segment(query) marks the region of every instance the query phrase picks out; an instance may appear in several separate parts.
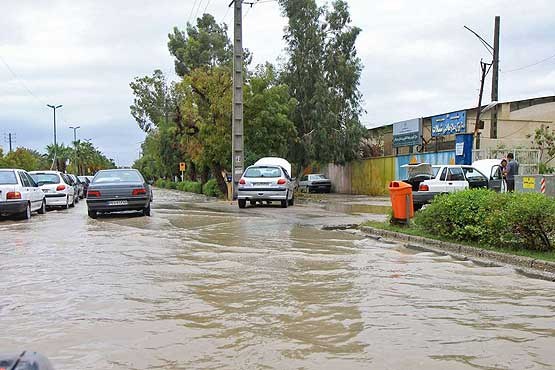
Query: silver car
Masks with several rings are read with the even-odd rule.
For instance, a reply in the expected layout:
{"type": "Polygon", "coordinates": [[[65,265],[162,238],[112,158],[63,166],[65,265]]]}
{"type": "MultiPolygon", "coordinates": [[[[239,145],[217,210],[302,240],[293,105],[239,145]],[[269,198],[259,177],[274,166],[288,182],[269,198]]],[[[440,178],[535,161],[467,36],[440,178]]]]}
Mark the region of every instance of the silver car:
{"type": "Polygon", "coordinates": [[[256,164],[247,168],[239,182],[237,192],[239,208],[245,208],[247,200],[252,206],[259,202],[267,202],[280,201],[282,209],[294,204],[294,182],[287,171],[282,166],[276,165],[256,165],[256,164]]]}
{"type": "Polygon", "coordinates": [[[322,174],[307,174],[309,175],[304,175],[301,179],[299,183],[299,190],[309,192],[316,192],[321,191],[326,193],[330,193],[332,184],[331,185],[331,181],[322,174]]]}
{"type": "Polygon", "coordinates": [[[150,216],[151,192],[150,186],[144,179],[140,172],[134,169],[113,169],[111,170],[102,170],[97,172],[89,186],[87,196],[88,215],[92,218],[96,218],[99,213],[103,213],[125,211],[140,211],[146,216],[150,216]]]}

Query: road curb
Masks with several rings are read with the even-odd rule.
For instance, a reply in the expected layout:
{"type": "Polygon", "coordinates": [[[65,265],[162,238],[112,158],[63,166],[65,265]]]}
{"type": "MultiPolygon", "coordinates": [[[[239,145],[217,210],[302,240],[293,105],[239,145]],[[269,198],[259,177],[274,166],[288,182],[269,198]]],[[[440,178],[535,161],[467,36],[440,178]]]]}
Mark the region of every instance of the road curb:
{"type": "Polygon", "coordinates": [[[410,235],[392,231],[380,229],[368,226],[361,226],[359,229],[368,236],[377,239],[392,239],[397,241],[401,241],[404,246],[413,249],[428,251],[444,255],[449,255],[456,259],[469,260],[481,265],[488,266],[509,266],[514,268],[518,272],[528,276],[555,282],[555,263],[522,256],[517,256],[450,242],[441,241],[418,236],[410,235]]]}

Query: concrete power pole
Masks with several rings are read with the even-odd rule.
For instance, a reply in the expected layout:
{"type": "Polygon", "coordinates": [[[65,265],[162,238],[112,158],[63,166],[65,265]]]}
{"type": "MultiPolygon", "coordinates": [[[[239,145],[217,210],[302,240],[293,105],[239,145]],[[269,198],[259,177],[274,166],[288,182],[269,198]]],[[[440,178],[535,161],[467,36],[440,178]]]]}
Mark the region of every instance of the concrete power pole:
{"type": "MultiPolygon", "coordinates": [[[[493,55],[492,70],[492,80],[491,101],[495,102],[499,101],[498,94],[498,90],[499,58],[499,45],[500,23],[500,16],[495,16],[494,35],[493,55]]],[[[490,138],[494,139],[497,138],[497,130],[498,108],[497,104],[492,111],[492,118],[490,128],[490,138]]]]}
{"type": "Polygon", "coordinates": [[[234,46],[233,67],[233,90],[232,123],[232,197],[236,200],[237,186],[243,172],[244,166],[244,151],[243,128],[243,58],[242,35],[242,4],[243,0],[233,0],[229,6],[234,5],[234,37],[233,42],[234,46]]]}

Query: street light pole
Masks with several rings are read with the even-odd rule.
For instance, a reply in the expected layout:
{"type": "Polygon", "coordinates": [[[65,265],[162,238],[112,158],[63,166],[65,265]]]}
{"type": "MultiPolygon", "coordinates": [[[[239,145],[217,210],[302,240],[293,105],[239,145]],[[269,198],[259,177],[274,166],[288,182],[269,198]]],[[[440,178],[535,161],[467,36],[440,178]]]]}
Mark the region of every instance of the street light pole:
{"type": "Polygon", "coordinates": [[[73,135],[74,141],[73,139],[75,154],[74,162],[75,164],[76,173],[79,175],[78,159],[77,146],[76,130],[80,128],[80,126],[69,126],[69,128],[73,130],[73,135]]]}
{"type": "Polygon", "coordinates": [[[60,108],[64,105],[53,105],[47,104],[48,107],[53,109],[53,118],[54,138],[54,157],[55,169],[58,170],[57,159],[57,152],[56,123],[56,109],[60,108]]]}

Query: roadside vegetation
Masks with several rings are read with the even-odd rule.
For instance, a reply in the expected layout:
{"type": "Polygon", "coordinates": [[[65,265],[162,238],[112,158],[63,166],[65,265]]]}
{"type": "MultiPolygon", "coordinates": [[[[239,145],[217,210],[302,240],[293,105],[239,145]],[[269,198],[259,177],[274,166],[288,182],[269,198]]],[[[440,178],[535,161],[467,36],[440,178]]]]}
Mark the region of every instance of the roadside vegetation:
{"type": "Polygon", "coordinates": [[[202,194],[212,197],[222,197],[223,195],[220,191],[215,179],[211,179],[203,184],[197,181],[186,181],[174,182],[170,180],[159,179],[155,181],[154,186],[161,188],[177,190],[193,193],[202,194]]]}
{"type": "MultiPolygon", "coordinates": [[[[279,0],[282,13],[289,20],[284,32],[286,46],[280,67],[267,63],[251,67],[252,53],[246,49],[244,55],[244,132],[245,166],[251,165],[260,157],[273,156],[285,158],[295,165],[294,175],[313,162],[330,163],[342,163],[359,157],[359,146],[364,130],[359,118],[362,111],[361,94],[358,88],[362,67],[354,45],[361,29],[352,26],[347,1],[338,0],[320,7],[315,0],[279,0]]],[[[211,14],[204,14],[182,29],[175,27],[168,36],[168,49],[173,58],[178,79],[169,83],[161,70],[155,70],[151,76],[136,77],[130,84],[135,98],[130,110],[138,125],[147,135],[142,147],[142,157],[133,164],[149,179],[172,178],[179,175],[179,162],[187,163],[186,180],[206,184],[209,179],[214,179],[221,193],[227,195],[227,186],[221,172],[231,173],[232,80],[233,49],[226,24],[219,24],[211,14]]]]}
{"type": "Polygon", "coordinates": [[[17,148],[11,152],[5,154],[0,147],[0,168],[19,168],[27,171],[42,170],[46,170],[52,168],[56,160],[59,171],[86,175],[93,175],[99,170],[103,169],[116,168],[115,164],[113,160],[108,158],[89,141],[76,141],[73,146],[65,146],[64,144],[50,145],[46,146],[46,153],[41,153],[35,150],[22,147],[17,148]]]}
{"type": "Polygon", "coordinates": [[[486,249],[547,260],[555,261],[555,199],[534,193],[497,193],[482,188],[437,196],[430,205],[415,214],[414,223],[407,227],[386,223],[367,222],[366,225],[413,235],[448,241],[461,243],[486,249]]]}

